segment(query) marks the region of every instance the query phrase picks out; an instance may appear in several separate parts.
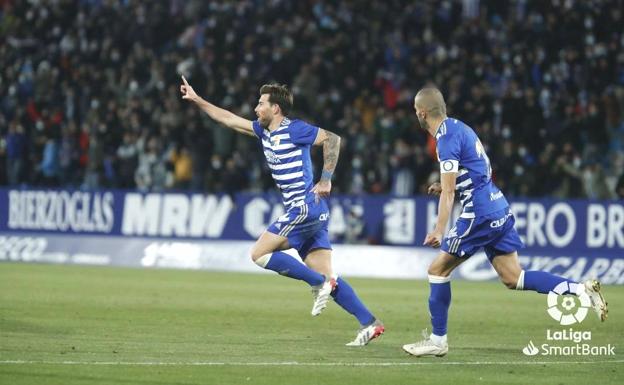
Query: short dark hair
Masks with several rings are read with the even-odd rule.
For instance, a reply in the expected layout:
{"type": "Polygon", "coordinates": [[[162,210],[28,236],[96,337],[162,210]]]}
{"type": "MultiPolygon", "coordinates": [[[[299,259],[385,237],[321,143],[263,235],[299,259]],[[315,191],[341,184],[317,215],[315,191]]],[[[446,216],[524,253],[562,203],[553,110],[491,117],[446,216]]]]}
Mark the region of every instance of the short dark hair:
{"type": "Polygon", "coordinates": [[[277,83],[264,84],[260,89],[260,95],[267,94],[269,95],[268,101],[272,104],[276,104],[279,105],[283,115],[288,115],[291,110],[293,106],[293,96],[292,92],[288,89],[286,85],[282,85],[277,83]]]}

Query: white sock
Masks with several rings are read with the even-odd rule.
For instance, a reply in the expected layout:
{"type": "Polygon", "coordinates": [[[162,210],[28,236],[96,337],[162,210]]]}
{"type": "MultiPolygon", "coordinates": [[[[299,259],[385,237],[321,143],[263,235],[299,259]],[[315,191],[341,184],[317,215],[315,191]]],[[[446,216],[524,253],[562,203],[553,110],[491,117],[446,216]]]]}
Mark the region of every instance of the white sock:
{"type": "Polygon", "coordinates": [[[431,334],[430,337],[431,340],[435,345],[440,346],[447,344],[447,335],[440,336],[433,334],[431,334]]]}
{"type": "Polygon", "coordinates": [[[266,266],[271,258],[272,254],[273,253],[269,253],[262,256],[256,260],[255,259],[255,263],[259,266],[263,268],[266,268],[266,266]]]}
{"type": "Polygon", "coordinates": [[[522,270],[518,278],[517,284],[516,286],[516,290],[524,290],[524,280],[525,272],[526,271],[522,270]]]}

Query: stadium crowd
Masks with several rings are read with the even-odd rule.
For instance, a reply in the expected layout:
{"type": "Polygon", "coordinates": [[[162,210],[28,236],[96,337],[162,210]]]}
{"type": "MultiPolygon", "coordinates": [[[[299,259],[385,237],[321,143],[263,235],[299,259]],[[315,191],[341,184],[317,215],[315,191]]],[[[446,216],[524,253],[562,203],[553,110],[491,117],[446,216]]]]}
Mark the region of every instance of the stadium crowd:
{"type": "Polygon", "coordinates": [[[230,1],[174,0],[160,1],[106,0],[0,0],[0,185],[57,186],[76,188],[120,188],[150,190],[183,189],[214,192],[261,191],[274,188],[257,142],[221,127],[179,98],[180,74],[184,74],[202,97],[252,120],[260,85],[273,81],[288,84],[295,94],[295,115],[342,135],[343,146],[333,192],[419,194],[438,177],[434,143],[419,127],[412,108],[414,93],[428,82],[440,86],[447,100],[449,115],[465,121],[477,131],[490,155],[495,181],[507,195],[610,199],[624,197],[624,1],[518,0],[409,1],[253,0],[230,1]]]}

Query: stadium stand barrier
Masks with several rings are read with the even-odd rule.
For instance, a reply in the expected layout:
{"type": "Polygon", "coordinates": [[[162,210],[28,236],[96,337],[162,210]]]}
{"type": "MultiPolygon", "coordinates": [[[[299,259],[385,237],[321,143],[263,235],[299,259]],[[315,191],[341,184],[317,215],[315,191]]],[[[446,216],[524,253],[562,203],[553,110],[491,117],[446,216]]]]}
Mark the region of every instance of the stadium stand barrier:
{"type": "MultiPolygon", "coordinates": [[[[277,194],[210,195],[195,193],[141,193],[117,190],[82,191],[19,189],[0,189],[0,261],[12,261],[201,269],[263,273],[248,259],[248,251],[254,241],[271,222],[283,214],[283,207],[277,194]]],[[[606,284],[624,284],[624,205],[619,201],[558,200],[546,199],[537,200],[515,199],[510,202],[516,219],[516,226],[526,246],[520,253],[520,262],[527,268],[552,272],[577,280],[596,277],[606,284]]],[[[343,195],[330,197],[330,235],[335,245],[335,270],[354,276],[388,278],[425,278],[428,264],[436,254],[436,249],[421,247],[426,232],[434,226],[438,201],[428,197],[396,197],[385,195],[343,195]]],[[[497,278],[482,252],[462,264],[455,274],[459,279],[486,280],[497,278]]]]}

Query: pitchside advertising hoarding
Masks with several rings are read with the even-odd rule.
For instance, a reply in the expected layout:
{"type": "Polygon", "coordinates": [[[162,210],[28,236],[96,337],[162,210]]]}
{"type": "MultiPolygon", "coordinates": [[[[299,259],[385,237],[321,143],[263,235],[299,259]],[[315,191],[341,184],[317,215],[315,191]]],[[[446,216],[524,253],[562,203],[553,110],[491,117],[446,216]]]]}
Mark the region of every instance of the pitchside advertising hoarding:
{"type": "MultiPolygon", "coordinates": [[[[247,249],[270,223],[285,212],[278,195],[270,194],[238,194],[234,196],[178,193],[146,193],[114,191],[17,190],[0,189],[0,259],[109,264],[135,266],[160,266],[238,270],[256,269],[247,260],[247,249]]],[[[526,268],[545,270],[577,279],[597,277],[608,283],[624,284],[624,205],[623,201],[543,200],[516,199],[510,202],[516,218],[516,227],[527,247],[521,251],[521,262],[526,268]]],[[[335,259],[352,275],[423,278],[426,274],[426,265],[435,255],[435,250],[421,247],[426,233],[436,225],[437,200],[429,197],[343,196],[330,197],[330,236],[337,245],[335,259]],[[375,265],[369,274],[358,256],[371,259],[365,263],[375,265]],[[382,245],[386,247],[372,247],[363,245],[382,245]]],[[[492,279],[496,276],[482,253],[465,262],[457,273],[461,277],[471,279],[492,279]]]]}

